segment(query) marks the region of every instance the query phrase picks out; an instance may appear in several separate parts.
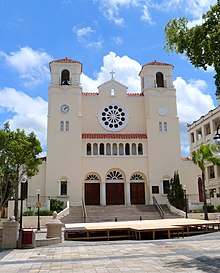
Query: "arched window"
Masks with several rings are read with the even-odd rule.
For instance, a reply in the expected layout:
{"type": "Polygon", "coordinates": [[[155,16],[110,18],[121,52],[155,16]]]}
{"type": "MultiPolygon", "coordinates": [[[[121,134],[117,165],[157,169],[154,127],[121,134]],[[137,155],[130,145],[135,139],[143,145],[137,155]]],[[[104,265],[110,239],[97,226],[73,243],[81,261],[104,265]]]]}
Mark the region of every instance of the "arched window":
{"type": "Polygon", "coordinates": [[[99,153],[100,155],[104,155],[104,144],[102,142],[99,147],[99,153]]]}
{"type": "Polygon", "coordinates": [[[142,175],[137,173],[136,173],[132,175],[130,179],[131,180],[144,180],[142,175]]]}
{"type": "Polygon", "coordinates": [[[132,143],[132,155],[136,155],[137,154],[136,145],[135,143],[132,143]]]}
{"type": "Polygon", "coordinates": [[[87,143],[87,155],[91,155],[91,144],[89,143],[87,143]]]}
{"type": "Polygon", "coordinates": [[[119,155],[123,155],[124,154],[123,149],[123,144],[121,142],[119,145],[119,155]]]}
{"type": "Polygon", "coordinates": [[[99,144],[95,143],[93,145],[93,155],[98,155],[98,145],[99,144]]]}
{"type": "Polygon", "coordinates": [[[111,155],[111,147],[110,143],[107,143],[106,146],[106,155],[111,155]]]}
{"type": "Polygon", "coordinates": [[[100,181],[99,177],[95,174],[91,174],[87,175],[87,176],[85,180],[88,181],[93,180],[100,181]]]}
{"type": "Polygon", "coordinates": [[[124,178],[123,179],[123,175],[120,171],[114,170],[112,171],[110,171],[107,175],[107,180],[123,180],[124,178]]]}
{"type": "Polygon", "coordinates": [[[65,70],[62,71],[61,76],[61,85],[70,85],[70,75],[69,71],[65,69],[65,70]]]}
{"type": "Polygon", "coordinates": [[[129,143],[126,143],[125,146],[125,155],[130,155],[130,147],[129,143]]]}
{"type": "Polygon", "coordinates": [[[164,78],[163,73],[159,72],[157,72],[156,75],[156,81],[157,87],[164,87],[164,78]]]}
{"type": "Polygon", "coordinates": [[[115,142],[113,145],[113,155],[117,155],[117,144],[115,142]]]}
{"type": "Polygon", "coordinates": [[[67,195],[67,181],[65,180],[61,180],[60,183],[60,195],[67,195]]]}
{"type": "Polygon", "coordinates": [[[143,155],[143,147],[141,143],[139,143],[138,146],[138,155],[143,155]]]}

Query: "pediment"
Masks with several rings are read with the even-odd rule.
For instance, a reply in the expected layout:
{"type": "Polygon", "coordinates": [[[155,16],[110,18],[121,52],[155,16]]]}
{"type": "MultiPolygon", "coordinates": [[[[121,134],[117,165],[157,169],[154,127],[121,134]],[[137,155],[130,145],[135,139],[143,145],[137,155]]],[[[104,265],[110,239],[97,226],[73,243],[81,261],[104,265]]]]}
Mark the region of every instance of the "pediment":
{"type": "Polygon", "coordinates": [[[118,91],[124,91],[126,94],[127,92],[128,87],[124,85],[117,81],[113,80],[108,80],[110,81],[105,82],[97,87],[99,91],[99,93],[103,92],[104,91],[114,89],[118,91]]]}

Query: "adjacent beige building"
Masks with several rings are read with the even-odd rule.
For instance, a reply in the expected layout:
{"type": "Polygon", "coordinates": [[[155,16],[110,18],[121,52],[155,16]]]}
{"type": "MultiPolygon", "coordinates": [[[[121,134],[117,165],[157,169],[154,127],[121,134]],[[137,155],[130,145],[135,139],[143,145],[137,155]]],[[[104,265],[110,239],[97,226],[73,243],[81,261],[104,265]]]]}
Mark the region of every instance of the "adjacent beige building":
{"type": "MultiPolygon", "coordinates": [[[[188,124],[188,131],[190,147],[191,152],[198,149],[202,142],[209,143],[213,140],[213,136],[216,134],[218,125],[220,124],[220,104],[215,109],[211,110],[205,115],[191,124],[188,124]]],[[[215,198],[220,197],[220,166],[215,166],[211,163],[207,163],[205,175],[205,181],[207,194],[207,198],[215,198]]],[[[197,181],[199,190],[199,197],[202,201],[202,192],[201,177],[199,176],[197,181]]]]}
{"type": "Polygon", "coordinates": [[[50,63],[51,81],[49,85],[48,109],[47,156],[40,167],[40,173],[29,181],[29,193],[28,206],[32,208],[38,187],[41,192],[41,197],[45,201],[50,198],[57,198],[64,201],[69,201],[71,206],[82,204],[82,200],[88,205],[111,205],[122,204],[126,205],[143,204],[151,204],[153,194],[157,199],[159,203],[166,203],[167,198],[166,192],[175,170],[179,171],[182,184],[186,184],[189,197],[194,203],[198,203],[198,195],[197,180],[198,170],[189,159],[181,160],[179,122],[176,105],[176,91],[173,85],[172,65],[155,61],[144,65],[139,73],[141,88],[141,93],[127,93],[127,87],[114,79],[114,71],[110,72],[109,81],[103,83],[92,93],[85,93],[81,85],[80,78],[82,71],[82,63],[65,58],[60,60],[55,60],[50,63]]]}

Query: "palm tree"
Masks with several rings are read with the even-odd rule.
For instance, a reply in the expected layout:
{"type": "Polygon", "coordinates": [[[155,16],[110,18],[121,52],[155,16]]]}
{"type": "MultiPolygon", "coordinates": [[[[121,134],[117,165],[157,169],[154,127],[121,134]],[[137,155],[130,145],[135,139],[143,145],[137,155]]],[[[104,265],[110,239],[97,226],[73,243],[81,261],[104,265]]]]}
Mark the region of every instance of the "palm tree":
{"type": "Polygon", "coordinates": [[[211,162],[214,165],[220,166],[220,159],[215,157],[211,152],[209,143],[207,144],[202,143],[199,148],[198,150],[192,152],[192,160],[194,164],[198,165],[202,172],[202,187],[203,193],[204,211],[204,220],[209,220],[208,217],[208,213],[206,196],[205,179],[205,171],[206,167],[205,163],[207,162],[211,162]]]}

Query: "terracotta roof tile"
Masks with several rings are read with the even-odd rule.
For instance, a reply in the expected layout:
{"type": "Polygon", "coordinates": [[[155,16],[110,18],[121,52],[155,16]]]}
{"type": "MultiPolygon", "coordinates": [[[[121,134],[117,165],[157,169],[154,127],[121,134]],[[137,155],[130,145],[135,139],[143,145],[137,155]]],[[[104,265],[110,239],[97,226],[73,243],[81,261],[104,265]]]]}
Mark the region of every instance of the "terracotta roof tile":
{"type": "Polygon", "coordinates": [[[56,63],[75,63],[82,64],[79,62],[74,60],[68,59],[67,57],[62,59],[56,60],[54,60],[49,63],[51,63],[55,62],[56,63]]]}
{"type": "Polygon", "coordinates": [[[96,92],[83,92],[82,94],[86,96],[97,96],[100,94],[96,92]]]}
{"type": "Polygon", "coordinates": [[[82,135],[82,139],[147,139],[147,135],[144,133],[127,133],[123,134],[117,133],[83,133],[82,135]]]}
{"type": "Polygon", "coordinates": [[[182,157],[181,160],[186,161],[192,161],[192,158],[188,157],[182,157]]]}
{"type": "Polygon", "coordinates": [[[166,63],[162,62],[159,62],[155,60],[153,61],[143,65],[139,74],[140,75],[142,71],[145,66],[155,65],[156,67],[156,65],[161,66],[172,66],[173,68],[173,65],[171,64],[166,63]]]}
{"type": "Polygon", "coordinates": [[[128,96],[144,96],[144,94],[142,93],[127,93],[128,96]]]}
{"type": "Polygon", "coordinates": [[[174,66],[171,64],[166,63],[162,62],[159,62],[155,60],[152,62],[150,62],[144,65],[154,65],[167,66],[174,66]]]}

